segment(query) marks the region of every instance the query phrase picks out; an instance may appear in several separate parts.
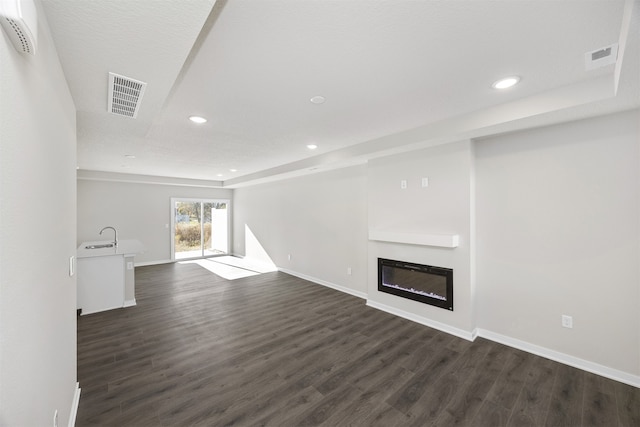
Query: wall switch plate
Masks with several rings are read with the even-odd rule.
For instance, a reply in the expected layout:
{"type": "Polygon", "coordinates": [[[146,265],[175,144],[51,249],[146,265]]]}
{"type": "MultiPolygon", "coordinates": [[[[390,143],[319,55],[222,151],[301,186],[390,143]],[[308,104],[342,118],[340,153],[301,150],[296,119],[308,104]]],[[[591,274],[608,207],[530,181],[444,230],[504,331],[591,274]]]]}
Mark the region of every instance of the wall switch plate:
{"type": "Polygon", "coordinates": [[[421,186],[424,188],[428,187],[429,183],[429,181],[427,177],[423,177],[421,180],[421,186]]]}
{"type": "Polygon", "coordinates": [[[402,189],[406,189],[407,187],[407,180],[401,180],[400,183],[400,188],[402,189]]]}
{"type": "Polygon", "coordinates": [[[287,257],[290,262],[291,259],[291,254],[288,254],[287,257]]]}
{"type": "Polygon", "coordinates": [[[351,267],[348,267],[347,270],[347,275],[351,275],[352,274],[352,270],[351,267]]]}
{"type": "Polygon", "coordinates": [[[566,328],[572,328],[573,326],[572,317],[567,315],[562,315],[562,326],[566,328]]]}

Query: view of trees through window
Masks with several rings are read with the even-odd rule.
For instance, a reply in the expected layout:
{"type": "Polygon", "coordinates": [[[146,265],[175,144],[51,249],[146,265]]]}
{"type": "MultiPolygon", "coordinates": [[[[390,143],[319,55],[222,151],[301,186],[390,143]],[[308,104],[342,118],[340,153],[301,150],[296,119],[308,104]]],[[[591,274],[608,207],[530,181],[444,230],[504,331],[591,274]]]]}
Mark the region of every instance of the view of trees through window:
{"type": "Polygon", "coordinates": [[[226,201],[176,200],[174,204],[174,252],[176,258],[186,258],[226,253],[226,238],[226,218],[227,205],[226,201]]]}

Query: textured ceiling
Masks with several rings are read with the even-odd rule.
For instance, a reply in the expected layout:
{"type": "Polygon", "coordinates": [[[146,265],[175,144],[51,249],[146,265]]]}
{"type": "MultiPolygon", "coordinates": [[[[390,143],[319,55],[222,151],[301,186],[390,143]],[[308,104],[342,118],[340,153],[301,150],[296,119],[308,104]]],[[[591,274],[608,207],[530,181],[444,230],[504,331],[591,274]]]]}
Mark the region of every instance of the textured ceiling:
{"type": "Polygon", "coordinates": [[[634,0],[485,1],[257,0],[128,1],[108,0],[42,0],[78,113],[78,164],[81,170],[220,181],[220,185],[234,186],[343,165],[394,151],[580,118],[639,106],[640,5],[634,0]],[[107,114],[107,84],[109,71],[149,83],[136,120],[107,114]],[[622,45],[617,64],[587,71],[583,54],[614,43],[622,45]],[[521,84],[500,93],[490,87],[495,79],[514,74],[521,76],[521,84]],[[195,114],[209,119],[204,125],[194,125],[186,118],[195,114]],[[326,103],[317,106],[308,100],[317,94],[326,97],[326,103]],[[319,146],[314,152],[305,148],[310,142],[319,146]]]}

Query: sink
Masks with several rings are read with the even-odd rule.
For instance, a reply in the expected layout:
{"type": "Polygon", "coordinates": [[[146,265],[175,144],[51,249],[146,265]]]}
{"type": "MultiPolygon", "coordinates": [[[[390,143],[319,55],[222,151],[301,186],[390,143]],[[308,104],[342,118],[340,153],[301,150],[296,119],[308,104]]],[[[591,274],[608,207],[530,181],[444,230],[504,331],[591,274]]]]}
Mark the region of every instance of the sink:
{"type": "Polygon", "coordinates": [[[85,249],[92,249],[109,248],[114,247],[114,244],[112,243],[108,243],[110,244],[101,244],[91,245],[85,246],[85,249]]]}

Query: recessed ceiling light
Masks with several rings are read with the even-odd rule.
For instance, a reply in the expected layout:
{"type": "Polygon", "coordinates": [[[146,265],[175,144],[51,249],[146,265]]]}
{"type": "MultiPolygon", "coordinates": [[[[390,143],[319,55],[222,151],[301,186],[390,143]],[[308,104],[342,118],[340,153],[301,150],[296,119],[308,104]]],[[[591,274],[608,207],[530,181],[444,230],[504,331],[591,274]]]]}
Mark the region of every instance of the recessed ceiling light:
{"type": "Polygon", "coordinates": [[[311,102],[315,104],[322,104],[325,102],[325,98],[322,96],[315,96],[311,98],[310,101],[311,102]]]}
{"type": "Polygon", "coordinates": [[[317,149],[319,147],[315,144],[308,144],[307,147],[308,149],[313,150],[317,149]]]}
{"type": "Polygon", "coordinates": [[[219,174],[221,173],[217,174],[217,177],[222,177],[223,175],[224,174],[219,174]]]}
{"type": "Polygon", "coordinates": [[[137,157],[134,155],[128,154],[123,157],[130,159],[134,159],[137,157]]]}
{"type": "Polygon", "coordinates": [[[230,169],[230,172],[237,172],[237,169],[230,169]]]}
{"type": "Polygon", "coordinates": [[[195,123],[200,124],[207,122],[207,119],[204,118],[200,116],[190,116],[189,119],[190,120],[195,123]]]}
{"type": "Polygon", "coordinates": [[[515,85],[520,81],[520,77],[516,76],[512,76],[510,77],[504,78],[497,81],[492,84],[493,89],[506,89],[511,87],[515,85]]]}

